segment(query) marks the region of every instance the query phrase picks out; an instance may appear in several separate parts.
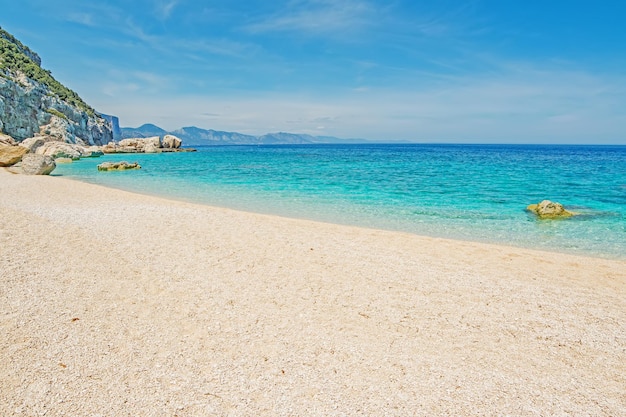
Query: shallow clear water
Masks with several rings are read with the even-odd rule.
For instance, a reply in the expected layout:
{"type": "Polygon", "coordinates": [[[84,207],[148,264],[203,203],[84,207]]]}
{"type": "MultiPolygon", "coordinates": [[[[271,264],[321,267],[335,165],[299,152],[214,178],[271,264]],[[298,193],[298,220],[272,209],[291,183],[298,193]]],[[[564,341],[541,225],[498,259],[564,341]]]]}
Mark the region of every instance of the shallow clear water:
{"type": "Polygon", "coordinates": [[[626,259],[626,147],[478,145],[407,145],[230,146],[201,148],[195,153],[112,155],[59,165],[53,174],[71,177],[85,181],[133,191],[250,211],[402,231],[433,236],[482,241],[608,257],[626,259]],[[559,201],[570,209],[585,214],[565,221],[538,221],[524,210],[527,205],[544,199],[559,201]],[[107,160],[138,161],[143,167],[140,171],[122,172],[97,172],[96,165],[107,160]]]}

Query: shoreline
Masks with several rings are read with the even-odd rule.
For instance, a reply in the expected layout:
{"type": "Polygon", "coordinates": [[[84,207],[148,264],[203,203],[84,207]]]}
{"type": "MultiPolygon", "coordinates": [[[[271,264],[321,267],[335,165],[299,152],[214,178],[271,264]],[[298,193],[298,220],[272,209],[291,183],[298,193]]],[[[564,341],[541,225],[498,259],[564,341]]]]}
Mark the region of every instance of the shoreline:
{"type": "MultiPolygon", "coordinates": [[[[377,227],[362,224],[328,220],[321,220],[310,217],[301,217],[288,215],[276,214],[269,211],[254,211],[253,209],[229,207],[225,205],[218,205],[165,194],[160,194],[157,192],[146,192],[112,186],[107,184],[91,182],[72,177],[56,174],[49,175],[55,178],[63,178],[64,180],[80,182],[86,184],[155,198],[218,209],[231,210],[238,212],[295,220],[370,230],[376,231],[405,234],[418,237],[430,239],[439,239],[472,244],[490,245],[514,249],[526,249],[532,251],[601,259],[617,261],[626,261],[626,254],[621,257],[612,253],[604,253],[584,251],[570,250],[558,247],[553,249],[539,247],[525,246],[522,244],[509,244],[487,239],[472,239],[460,237],[451,237],[431,235],[399,229],[377,227]]],[[[10,168],[6,168],[7,171],[17,174],[18,173],[10,171],[10,168]]]]}
{"type": "Polygon", "coordinates": [[[61,177],[29,177],[0,171],[0,236],[0,315],[5,339],[0,346],[0,415],[36,414],[47,410],[51,414],[304,415],[497,415],[620,415],[626,411],[626,328],[626,261],[622,261],[476,242],[459,241],[245,212],[133,193],[61,177]]]}
{"type": "MultiPolygon", "coordinates": [[[[535,186],[535,180],[527,176],[525,171],[505,163],[515,174],[509,182],[501,174],[509,169],[494,170],[487,176],[476,176],[490,164],[477,164],[472,169],[472,178],[484,178],[462,185],[453,178],[459,174],[446,175],[431,184],[442,183],[441,189],[411,176],[413,162],[404,167],[376,167],[377,156],[388,158],[390,152],[402,160],[412,161],[422,154],[390,149],[382,153],[360,150],[358,154],[317,150],[298,151],[296,147],[287,147],[288,151],[278,151],[287,159],[275,168],[257,171],[266,164],[270,168],[274,151],[223,150],[214,152],[203,150],[194,155],[154,157],[146,155],[128,159],[140,163],[145,168],[132,176],[95,176],[95,160],[82,161],[78,164],[60,165],[54,173],[67,174],[83,181],[103,184],[135,192],[148,193],[174,199],[267,214],[394,231],[401,231],[427,236],[507,245],[611,259],[626,259],[626,247],[621,230],[624,223],[624,208],[618,204],[621,177],[618,173],[595,184],[606,198],[599,197],[590,187],[590,182],[581,181],[578,188],[565,192],[555,179],[545,186],[535,186]],[[548,197],[573,210],[579,209],[585,215],[563,222],[537,221],[524,210],[528,204],[536,203],[548,197]],[[348,180],[337,181],[325,179],[326,164],[314,164],[315,157],[335,159],[343,155],[354,164],[360,157],[364,166],[373,167],[362,172],[376,172],[376,179],[368,185],[366,176],[350,174],[350,163],[332,164],[329,169],[348,180]],[[286,168],[295,162],[293,170],[304,170],[297,182],[286,168]],[[399,171],[414,179],[403,184],[391,179],[401,177],[399,171]],[[309,156],[303,165],[294,157],[301,152],[309,156]],[[194,172],[196,164],[210,168],[194,172]],[[229,179],[234,169],[237,173],[237,180],[229,179]],[[231,167],[230,160],[240,161],[231,167]],[[479,194],[466,194],[473,190],[479,194]]],[[[478,151],[467,150],[473,157],[494,155],[492,150],[480,146],[478,151]]],[[[531,152],[520,155],[527,163],[537,162],[531,152]]],[[[592,152],[603,165],[609,157],[600,152],[592,152]]],[[[557,156],[559,161],[567,160],[568,151],[557,156]]],[[[420,169],[425,173],[434,168],[427,164],[420,169]]]]}

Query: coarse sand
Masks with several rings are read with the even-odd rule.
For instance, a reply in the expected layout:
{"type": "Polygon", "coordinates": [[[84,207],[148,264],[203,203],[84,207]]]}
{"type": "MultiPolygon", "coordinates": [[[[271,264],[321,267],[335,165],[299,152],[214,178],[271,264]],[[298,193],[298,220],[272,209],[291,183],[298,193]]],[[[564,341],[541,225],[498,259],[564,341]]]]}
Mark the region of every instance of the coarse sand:
{"type": "Polygon", "coordinates": [[[0,168],[0,416],[526,416],[626,416],[626,262],[427,237],[254,214],[140,195],[56,177],[15,175],[0,168]]]}

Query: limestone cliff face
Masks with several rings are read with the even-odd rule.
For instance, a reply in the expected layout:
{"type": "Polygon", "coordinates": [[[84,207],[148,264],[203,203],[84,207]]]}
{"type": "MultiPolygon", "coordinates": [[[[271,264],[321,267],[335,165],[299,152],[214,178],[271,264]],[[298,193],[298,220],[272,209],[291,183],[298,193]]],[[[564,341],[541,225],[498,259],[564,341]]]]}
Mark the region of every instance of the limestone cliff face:
{"type": "Polygon", "coordinates": [[[80,99],[77,94],[61,84],[52,77],[49,71],[40,68],[38,56],[0,28],[0,132],[4,132],[19,141],[35,136],[42,136],[50,139],[83,145],[104,145],[113,139],[112,122],[97,113],[80,99]]]}
{"type": "Polygon", "coordinates": [[[49,94],[49,89],[44,85],[23,76],[12,79],[0,77],[0,130],[19,141],[38,135],[47,136],[70,143],[77,143],[83,145],[104,145],[113,139],[111,123],[104,118],[94,115],[90,115],[85,111],[77,108],[55,96],[49,94]]]}
{"type": "Polygon", "coordinates": [[[108,115],[101,113],[99,115],[111,123],[113,138],[116,142],[122,139],[121,135],[122,135],[121,129],[119,123],[119,118],[116,116],[108,115]]]}

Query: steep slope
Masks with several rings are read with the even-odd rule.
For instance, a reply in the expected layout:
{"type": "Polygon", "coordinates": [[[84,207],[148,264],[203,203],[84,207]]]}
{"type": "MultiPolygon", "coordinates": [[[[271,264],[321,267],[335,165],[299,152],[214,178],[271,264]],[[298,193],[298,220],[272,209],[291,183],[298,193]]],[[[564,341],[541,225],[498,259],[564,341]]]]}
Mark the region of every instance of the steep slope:
{"type": "Polygon", "coordinates": [[[50,71],[40,67],[40,57],[7,32],[0,28],[0,130],[19,141],[38,135],[44,136],[51,140],[56,140],[84,145],[99,145],[107,143],[113,138],[111,122],[102,117],[73,91],[54,79],[50,71]]]}

